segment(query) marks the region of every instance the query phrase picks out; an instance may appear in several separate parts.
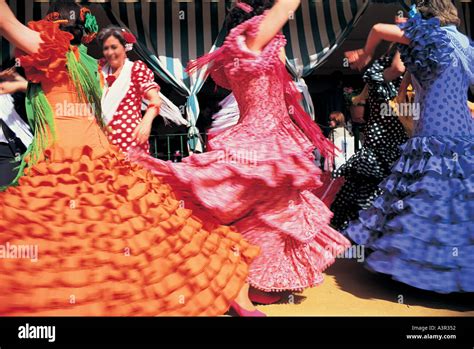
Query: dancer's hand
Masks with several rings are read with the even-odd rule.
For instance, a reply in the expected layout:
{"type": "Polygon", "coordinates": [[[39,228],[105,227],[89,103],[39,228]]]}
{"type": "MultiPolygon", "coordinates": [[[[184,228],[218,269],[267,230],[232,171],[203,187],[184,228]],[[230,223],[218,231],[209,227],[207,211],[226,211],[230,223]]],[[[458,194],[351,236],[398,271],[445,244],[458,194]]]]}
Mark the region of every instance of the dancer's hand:
{"type": "Polygon", "coordinates": [[[359,70],[361,70],[369,64],[372,59],[372,55],[368,53],[363,49],[359,49],[357,50],[349,51],[345,52],[345,55],[352,69],[359,70]]]}
{"type": "Polygon", "coordinates": [[[8,68],[0,72],[0,80],[7,81],[13,81],[17,80],[18,81],[24,79],[15,71],[17,70],[13,67],[8,68]]]}
{"type": "Polygon", "coordinates": [[[18,92],[26,92],[27,88],[27,82],[25,81],[3,81],[5,82],[0,82],[0,95],[3,94],[12,94],[18,92]]]}
{"type": "Polygon", "coordinates": [[[136,143],[140,145],[146,143],[149,139],[151,131],[152,124],[152,120],[148,118],[144,117],[137,127],[135,129],[132,134],[132,138],[136,143]]]}
{"type": "Polygon", "coordinates": [[[409,18],[396,16],[395,19],[395,24],[399,24],[406,23],[408,19],[409,18]]]}

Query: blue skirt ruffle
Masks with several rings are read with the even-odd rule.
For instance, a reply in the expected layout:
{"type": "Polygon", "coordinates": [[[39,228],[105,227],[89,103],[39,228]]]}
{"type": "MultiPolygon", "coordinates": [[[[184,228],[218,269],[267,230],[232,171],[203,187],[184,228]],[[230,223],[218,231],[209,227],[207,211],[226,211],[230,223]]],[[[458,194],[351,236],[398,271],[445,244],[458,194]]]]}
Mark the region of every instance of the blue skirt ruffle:
{"type": "Polygon", "coordinates": [[[383,194],[376,199],[372,207],[360,212],[359,220],[351,222],[345,232],[354,242],[374,251],[367,259],[366,264],[368,268],[374,271],[391,275],[394,279],[418,288],[442,293],[459,292],[474,292],[474,143],[472,139],[463,138],[433,137],[414,137],[402,146],[402,156],[392,169],[392,173],[380,184],[383,194]]]}

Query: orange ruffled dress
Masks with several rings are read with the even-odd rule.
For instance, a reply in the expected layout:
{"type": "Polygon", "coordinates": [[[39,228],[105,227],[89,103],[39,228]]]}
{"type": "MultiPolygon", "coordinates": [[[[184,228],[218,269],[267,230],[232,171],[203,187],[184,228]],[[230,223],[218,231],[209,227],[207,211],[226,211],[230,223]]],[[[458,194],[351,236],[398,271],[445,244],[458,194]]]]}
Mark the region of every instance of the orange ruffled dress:
{"type": "Polygon", "coordinates": [[[0,195],[0,270],[0,315],[93,315],[121,316],[126,315],[219,315],[225,313],[247,278],[249,264],[258,253],[258,248],[250,245],[232,228],[220,226],[205,229],[202,222],[187,209],[181,207],[169,186],[146,170],[125,160],[118,150],[109,144],[106,137],[92,116],[58,115],[60,105],[79,103],[78,97],[66,68],[66,53],[70,50],[78,51],[68,43],[73,36],[60,30],[57,24],[40,21],[29,23],[30,28],[40,32],[44,42],[37,54],[22,56],[21,61],[29,80],[40,83],[53,110],[57,139],[45,152],[43,158],[21,178],[17,187],[10,187],[0,195]],[[38,258],[36,262],[29,258],[10,258],[23,247],[38,247],[38,258]]]}

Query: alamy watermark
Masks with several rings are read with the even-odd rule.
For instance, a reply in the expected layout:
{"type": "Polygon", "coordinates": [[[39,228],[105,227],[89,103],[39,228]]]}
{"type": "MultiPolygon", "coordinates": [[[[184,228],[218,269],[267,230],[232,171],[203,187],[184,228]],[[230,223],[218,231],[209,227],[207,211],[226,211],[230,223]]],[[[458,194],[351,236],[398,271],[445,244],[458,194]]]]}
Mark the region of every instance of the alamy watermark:
{"type": "Polygon", "coordinates": [[[218,156],[218,163],[228,163],[246,165],[253,166],[257,166],[258,162],[257,151],[247,150],[227,151],[221,150],[217,152],[218,156]]]}
{"type": "Polygon", "coordinates": [[[58,116],[64,116],[68,117],[79,116],[94,118],[96,110],[94,104],[88,103],[72,103],[65,100],[64,102],[55,104],[55,114],[58,116]]]}
{"type": "Polygon", "coordinates": [[[38,245],[21,245],[11,244],[8,242],[4,245],[0,245],[0,259],[29,259],[33,262],[38,262],[38,245]]]}
{"type": "Polygon", "coordinates": [[[55,342],[55,326],[41,326],[31,325],[27,323],[23,326],[19,326],[18,331],[18,339],[46,339],[50,342],[55,342]]]}
{"type": "Polygon", "coordinates": [[[381,116],[385,116],[389,117],[390,116],[411,117],[415,120],[419,120],[420,116],[420,112],[421,108],[419,103],[410,103],[382,103],[380,111],[381,116]]]}

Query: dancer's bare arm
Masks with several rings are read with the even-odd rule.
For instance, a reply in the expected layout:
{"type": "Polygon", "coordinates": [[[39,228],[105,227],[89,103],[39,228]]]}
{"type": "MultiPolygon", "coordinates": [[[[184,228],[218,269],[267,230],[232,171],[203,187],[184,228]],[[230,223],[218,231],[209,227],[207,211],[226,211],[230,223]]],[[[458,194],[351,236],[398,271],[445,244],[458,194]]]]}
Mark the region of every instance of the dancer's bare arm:
{"type": "Polygon", "coordinates": [[[365,84],[363,89],[360,94],[352,98],[352,103],[355,105],[365,103],[365,102],[369,96],[369,94],[368,90],[369,90],[368,84],[365,84]]]}
{"type": "Polygon", "coordinates": [[[382,41],[386,41],[395,42],[403,44],[409,44],[410,40],[404,36],[404,32],[397,25],[391,24],[384,24],[380,23],[373,26],[369,34],[365,47],[362,49],[346,52],[345,54],[353,68],[360,70],[369,64],[372,59],[376,49],[382,41]]]}
{"type": "Polygon", "coordinates": [[[404,74],[406,69],[401,59],[400,53],[397,51],[394,56],[391,66],[384,70],[384,79],[387,83],[388,82],[392,81],[398,78],[404,74]]]}
{"type": "Polygon", "coordinates": [[[259,52],[278,34],[294,12],[299,7],[301,0],[277,0],[271,9],[269,9],[267,14],[261,23],[258,34],[254,37],[247,39],[247,45],[250,50],[257,52],[259,52]]]}
{"type": "Polygon", "coordinates": [[[4,0],[0,0],[0,34],[6,38],[9,42],[26,53],[31,54],[37,52],[42,41],[39,33],[30,29],[18,21],[4,0]]]}
{"type": "Polygon", "coordinates": [[[143,144],[148,141],[151,133],[152,124],[154,119],[159,113],[161,107],[162,101],[157,89],[150,89],[145,95],[145,99],[149,100],[149,105],[153,105],[156,107],[148,108],[145,114],[141,121],[135,129],[132,134],[132,139],[139,144],[143,144]]]}

